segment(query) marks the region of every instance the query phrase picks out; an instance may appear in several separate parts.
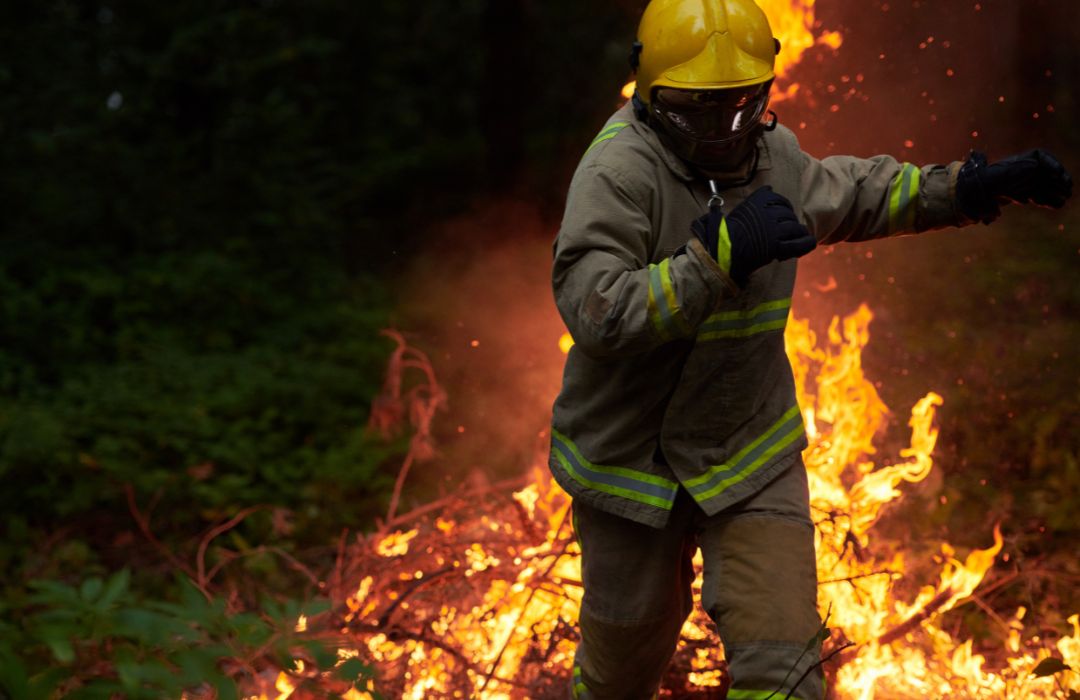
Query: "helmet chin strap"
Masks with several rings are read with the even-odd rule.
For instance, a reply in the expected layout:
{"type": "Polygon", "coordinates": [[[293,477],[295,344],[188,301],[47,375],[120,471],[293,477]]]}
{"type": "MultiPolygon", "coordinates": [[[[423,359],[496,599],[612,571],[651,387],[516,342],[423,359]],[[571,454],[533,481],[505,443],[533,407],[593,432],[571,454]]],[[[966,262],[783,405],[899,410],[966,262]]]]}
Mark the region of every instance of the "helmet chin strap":
{"type": "Polygon", "coordinates": [[[755,143],[753,150],[742,162],[739,167],[722,171],[713,171],[691,163],[692,168],[706,179],[720,184],[727,188],[743,187],[753,181],[757,174],[760,157],[760,145],[755,143]]]}

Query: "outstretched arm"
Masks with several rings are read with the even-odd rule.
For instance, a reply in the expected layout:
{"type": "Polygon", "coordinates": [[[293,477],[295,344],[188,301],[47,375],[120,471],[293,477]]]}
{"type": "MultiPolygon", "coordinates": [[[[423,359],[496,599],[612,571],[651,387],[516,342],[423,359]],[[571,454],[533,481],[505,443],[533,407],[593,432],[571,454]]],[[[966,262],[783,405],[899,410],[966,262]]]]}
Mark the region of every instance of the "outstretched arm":
{"type": "Polygon", "coordinates": [[[804,153],[801,183],[803,198],[803,221],[820,242],[859,241],[981,222],[990,223],[1000,214],[1000,206],[1010,202],[1027,203],[1059,209],[1072,194],[1072,179],[1062,164],[1046,151],[1033,150],[989,165],[983,154],[974,151],[968,161],[919,167],[885,156],[864,159],[845,156],[837,156],[818,160],[804,153]]]}
{"type": "Polygon", "coordinates": [[[965,224],[965,217],[956,205],[956,184],[962,163],[918,167],[910,163],[903,163],[888,155],[865,159],[848,156],[834,156],[819,160],[804,153],[801,183],[804,223],[821,243],[829,244],[844,241],[862,241],[965,224]]]}

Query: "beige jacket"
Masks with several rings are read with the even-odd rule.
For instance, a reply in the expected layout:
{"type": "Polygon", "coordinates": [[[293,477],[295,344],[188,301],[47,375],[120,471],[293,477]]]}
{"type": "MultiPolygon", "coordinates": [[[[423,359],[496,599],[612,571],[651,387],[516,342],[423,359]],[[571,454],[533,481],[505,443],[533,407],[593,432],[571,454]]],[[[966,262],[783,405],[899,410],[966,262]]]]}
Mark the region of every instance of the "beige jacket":
{"type": "MultiPolygon", "coordinates": [[[[554,247],[553,285],[557,306],[575,342],[567,359],[562,389],[555,403],[549,465],[558,483],[574,497],[604,511],[660,528],[666,523],[679,485],[688,490],[709,516],[754,493],[798,459],[807,444],[783,339],[796,273],[796,261],[773,262],[752,274],[746,290],[739,290],[690,232],[690,224],[707,211],[708,183],[667,150],[627,104],[612,117],[585,154],[571,183],[563,222],[554,247]],[[670,257],[685,244],[686,254],[670,257]]],[[[768,185],[791,201],[800,219],[821,243],[858,241],[967,223],[955,206],[955,181],[961,163],[919,168],[884,155],[869,159],[840,156],[818,160],[802,152],[792,131],[780,126],[760,139],[758,172],[750,184],[721,192],[728,212],[759,187],[768,185]]]]}

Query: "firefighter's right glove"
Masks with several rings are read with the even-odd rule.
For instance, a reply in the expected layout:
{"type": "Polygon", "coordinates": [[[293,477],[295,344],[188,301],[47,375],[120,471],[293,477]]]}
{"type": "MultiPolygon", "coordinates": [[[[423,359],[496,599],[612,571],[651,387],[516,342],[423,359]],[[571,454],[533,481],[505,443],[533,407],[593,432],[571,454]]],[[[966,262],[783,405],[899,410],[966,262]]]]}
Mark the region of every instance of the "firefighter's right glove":
{"type": "Polygon", "coordinates": [[[751,273],[772,261],[801,257],[816,248],[816,239],[798,220],[791,204],[786,198],[766,186],[755,191],[725,217],[719,207],[712,208],[709,213],[696,220],[691,227],[694,234],[703,244],[722,269],[742,288],[746,288],[751,273]]]}
{"type": "Polygon", "coordinates": [[[970,219],[989,224],[999,216],[1001,204],[1012,202],[1055,208],[1061,208],[1072,193],[1072,178],[1062,164],[1052,154],[1040,149],[1036,149],[989,164],[984,153],[973,151],[959,172],[956,188],[957,202],[961,211],[970,219]]]}

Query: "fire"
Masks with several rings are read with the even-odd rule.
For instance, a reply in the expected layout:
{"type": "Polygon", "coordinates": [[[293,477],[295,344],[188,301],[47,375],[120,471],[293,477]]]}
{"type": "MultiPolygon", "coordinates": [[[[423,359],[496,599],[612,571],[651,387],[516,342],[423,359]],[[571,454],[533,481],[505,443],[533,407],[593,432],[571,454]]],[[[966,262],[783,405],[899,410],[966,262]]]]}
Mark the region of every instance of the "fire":
{"type": "MultiPolygon", "coordinates": [[[[774,36],[781,42],[781,50],[776,59],[775,72],[777,77],[771,99],[774,104],[794,97],[800,88],[799,82],[790,82],[790,71],[800,63],[805,52],[817,44],[836,51],[843,43],[843,37],[839,32],[821,30],[815,14],[815,0],[755,0],[768,17],[774,36]]],[[[631,99],[637,83],[631,81],[622,88],[621,95],[626,99],[631,99]]]]}
{"type": "Polygon", "coordinates": [[[792,68],[800,62],[805,52],[817,44],[836,50],[842,45],[842,36],[837,31],[820,31],[814,8],[816,0],[756,0],[768,18],[775,37],[781,41],[781,50],[776,60],[776,71],[778,78],[786,77],[792,68]]]}
{"type": "Polygon", "coordinates": [[[569,333],[564,333],[560,338],[558,344],[560,349],[563,354],[569,354],[570,348],[574,345],[574,341],[572,337],[569,333]]]}
{"type": "MultiPolygon", "coordinates": [[[[961,555],[949,544],[941,544],[938,568],[925,559],[906,561],[903,543],[875,539],[874,529],[884,509],[901,507],[903,484],[921,481],[931,473],[937,433],[933,418],[943,399],[931,391],[913,407],[909,419],[910,439],[896,461],[878,460],[876,445],[891,414],[862,370],[862,351],[870,339],[871,311],[864,305],[844,319],[834,318],[820,342],[808,321],[790,318],[785,337],[811,442],[804,455],[809,474],[818,553],[819,604],[833,634],[826,643],[831,688],[840,700],[922,697],[989,698],[1057,698],[1055,682],[1080,691],[1078,674],[1041,678],[1032,670],[1051,649],[1023,636],[1023,608],[1007,624],[1007,638],[994,664],[944,628],[940,614],[970,599],[1004,545],[1000,529],[994,529],[992,546],[961,555]]],[[[329,628],[352,643],[338,653],[342,660],[356,656],[380,670],[375,689],[387,697],[564,698],[576,640],[574,628],[581,599],[580,553],[570,524],[570,501],[539,463],[513,497],[500,487],[449,495],[438,504],[396,518],[383,531],[358,540],[343,556],[332,597],[341,602],[333,615],[305,620],[304,624],[329,628]]],[[[686,623],[665,686],[670,698],[725,687],[727,680],[722,650],[707,615],[698,608],[686,623]]],[[[1080,666],[1080,616],[1072,616],[1073,633],[1056,644],[1054,655],[1073,668],[1080,666]]],[[[278,697],[304,697],[298,669],[289,669],[277,678],[278,697]]],[[[695,558],[700,592],[701,553],[695,558]]]]}

